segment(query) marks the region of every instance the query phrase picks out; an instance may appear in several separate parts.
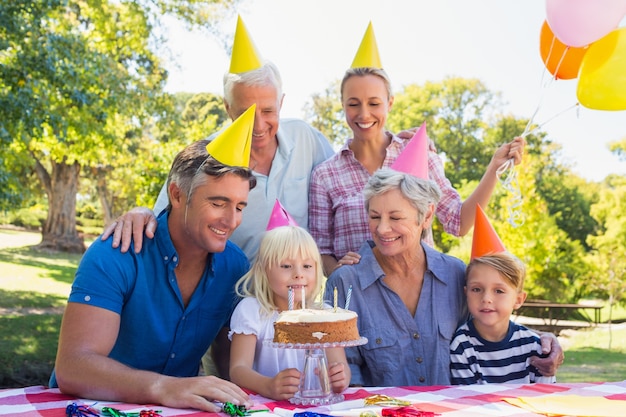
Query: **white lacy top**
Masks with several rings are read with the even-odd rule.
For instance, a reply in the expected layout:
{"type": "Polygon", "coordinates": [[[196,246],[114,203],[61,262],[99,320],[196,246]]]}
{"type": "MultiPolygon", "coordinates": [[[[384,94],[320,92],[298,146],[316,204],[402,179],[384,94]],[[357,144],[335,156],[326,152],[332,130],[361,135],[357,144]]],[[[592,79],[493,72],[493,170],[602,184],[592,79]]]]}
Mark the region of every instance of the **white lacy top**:
{"type": "Polygon", "coordinates": [[[261,308],[256,298],[250,297],[246,297],[237,305],[232,316],[230,326],[231,329],[228,336],[231,341],[233,334],[254,334],[257,338],[255,356],[253,364],[253,369],[265,376],[274,377],[279,371],[290,368],[295,368],[302,372],[304,365],[304,349],[275,348],[264,344],[264,339],[273,340],[274,334],[273,322],[278,318],[278,311],[269,316],[265,314],[261,315],[261,308]]]}

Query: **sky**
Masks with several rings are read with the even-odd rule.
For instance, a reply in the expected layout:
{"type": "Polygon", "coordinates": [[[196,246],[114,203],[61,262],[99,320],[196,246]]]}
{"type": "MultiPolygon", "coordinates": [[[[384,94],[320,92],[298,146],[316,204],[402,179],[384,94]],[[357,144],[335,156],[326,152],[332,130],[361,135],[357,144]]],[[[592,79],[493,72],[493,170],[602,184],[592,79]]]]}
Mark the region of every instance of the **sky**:
{"type": "MultiPolygon", "coordinates": [[[[448,77],[479,78],[491,92],[500,92],[503,104],[500,112],[533,120],[549,138],[563,147],[560,162],[568,164],[575,173],[590,181],[600,181],[612,173],[626,175],[626,161],[622,162],[608,150],[608,143],[626,138],[626,111],[600,111],[577,106],[576,90],[577,80],[552,80],[539,55],[539,33],[546,16],[545,0],[242,0],[238,11],[262,57],[275,63],[281,72],[285,97],[280,117],[303,117],[303,107],[313,94],[322,92],[349,68],[368,24],[372,22],[383,66],[390,77],[394,91],[399,92],[404,85],[440,81],[448,77]]],[[[169,45],[174,59],[165,66],[169,71],[167,90],[171,92],[210,92],[222,95],[222,76],[229,68],[230,56],[221,43],[210,36],[197,31],[191,32],[168,19],[169,45]]],[[[236,14],[221,23],[228,45],[232,45],[236,20],[236,14]]],[[[619,24],[626,27],[626,18],[619,24]]]]}

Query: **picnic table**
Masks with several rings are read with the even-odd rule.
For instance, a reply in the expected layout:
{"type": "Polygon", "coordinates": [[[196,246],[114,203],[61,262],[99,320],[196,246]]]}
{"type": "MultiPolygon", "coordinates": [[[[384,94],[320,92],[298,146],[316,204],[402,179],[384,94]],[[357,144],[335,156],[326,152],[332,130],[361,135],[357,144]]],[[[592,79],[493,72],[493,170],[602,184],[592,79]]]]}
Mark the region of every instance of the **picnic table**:
{"type": "Polygon", "coordinates": [[[532,317],[538,317],[544,320],[544,323],[552,328],[556,328],[559,322],[568,319],[573,311],[578,312],[583,319],[591,326],[598,325],[601,321],[601,311],[603,305],[595,303],[591,304],[581,303],[560,303],[541,300],[528,300],[520,308],[516,310],[516,315],[528,315],[532,317]]]}

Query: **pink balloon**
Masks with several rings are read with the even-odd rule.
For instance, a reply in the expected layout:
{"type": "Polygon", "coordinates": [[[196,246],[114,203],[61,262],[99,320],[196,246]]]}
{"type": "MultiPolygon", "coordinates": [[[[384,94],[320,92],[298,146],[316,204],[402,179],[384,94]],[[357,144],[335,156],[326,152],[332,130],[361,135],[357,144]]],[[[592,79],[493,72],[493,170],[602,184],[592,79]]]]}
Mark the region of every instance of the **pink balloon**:
{"type": "Polygon", "coordinates": [[[626,0],[546,0],[546,19],[555,36],[564,44],[573,47],[580,47],[588,45],[603,37],[616,28],[626,13],[626,0]]]}

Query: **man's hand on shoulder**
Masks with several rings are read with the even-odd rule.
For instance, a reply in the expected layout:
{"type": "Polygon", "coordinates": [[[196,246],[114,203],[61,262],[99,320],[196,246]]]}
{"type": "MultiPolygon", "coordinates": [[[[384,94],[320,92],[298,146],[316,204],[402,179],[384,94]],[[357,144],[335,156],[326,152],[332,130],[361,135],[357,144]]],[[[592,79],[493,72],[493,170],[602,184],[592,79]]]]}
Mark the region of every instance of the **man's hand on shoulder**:
{"type": "Polygon", "coordinates": [[[552,376],[556,375],[557,370],[564,360],[564,354],[561,346],[558,341],[557,337],[551,333],[541,333],[540,338],[541,336],[542,354],[548,354],[548,356],[544,358],[536,357],[531,357],[531,365],[535,366],[543,376],[552,376]]]}
{"type": "Polygon", "coordinates": [[[101,240],[105,240],[113,234],[113,238],[112,247],[115,248],[119,247],[121,242],[121,252],[124,253],[128,251],[131,241],[134,242],[135,253],[139,253],[142,247],[144,232],[146,237],[152,239],[154,235],[157,225],[156,218],[152,210],[144,207],[136,207],[119,217],[104,230],[101,240]]]}

